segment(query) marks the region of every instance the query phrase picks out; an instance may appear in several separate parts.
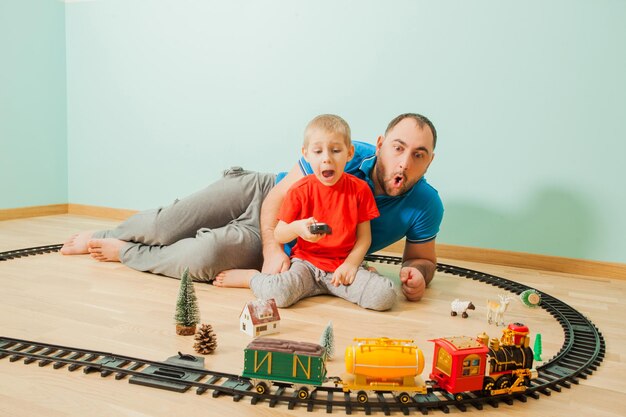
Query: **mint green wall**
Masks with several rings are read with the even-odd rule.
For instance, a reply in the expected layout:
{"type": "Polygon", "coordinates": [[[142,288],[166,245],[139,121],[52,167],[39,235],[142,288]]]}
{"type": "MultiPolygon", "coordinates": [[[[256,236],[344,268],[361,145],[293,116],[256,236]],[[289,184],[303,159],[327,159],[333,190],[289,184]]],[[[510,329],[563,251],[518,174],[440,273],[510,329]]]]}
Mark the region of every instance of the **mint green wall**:
{"type": "Polygon", "coordinates": [[[427,178],[440,190],[447,212],[438,242],[626,263],[625,186],[626,124],[622,121],[626,110],[626,3],[622,1],[438,1],[302,1],[98,0],[66,3],[67,115],[69,202],[140,210],[181,197],[218,178],[221,169],[234,164],[261,171],[287,170],[297,158],[304,124],[317,113],[334,112],[346,117],[357,139],[374,140],[394,115],[406,111],[419,111],[431,117],[440,132],[437,156],[427,178]]]}
{"type": "Polygon", "coordinates": [[[64,5],[60,1],[42,0],[0,0],[0,209],[66,203],[68,198],[67,185],[65,50],[64,5]]]}

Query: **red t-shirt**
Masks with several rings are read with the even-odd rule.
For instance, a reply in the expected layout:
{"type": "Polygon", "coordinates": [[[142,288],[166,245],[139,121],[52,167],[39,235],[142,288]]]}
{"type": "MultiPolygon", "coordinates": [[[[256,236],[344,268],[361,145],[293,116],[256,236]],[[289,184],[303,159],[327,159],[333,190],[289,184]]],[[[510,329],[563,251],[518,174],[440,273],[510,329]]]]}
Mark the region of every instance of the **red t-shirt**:
{"type": "Polygon", "coordinates": [[[289,189],[280,209],[278,219],[288,223],[297,220],[313,217],[319,222],[328,224],[332,229],[332,233],[314,244],[298,238],[290,256],[309,261],[322,270],[333,273],[345,260],[354,246],[356,239],[357,224],[379,217],[379,213],[372,193],[367,183],[349,174],[344,173],[338,182],[332,186],[323,185],[314,175],[308,175],[298,181],[289,189]]]}

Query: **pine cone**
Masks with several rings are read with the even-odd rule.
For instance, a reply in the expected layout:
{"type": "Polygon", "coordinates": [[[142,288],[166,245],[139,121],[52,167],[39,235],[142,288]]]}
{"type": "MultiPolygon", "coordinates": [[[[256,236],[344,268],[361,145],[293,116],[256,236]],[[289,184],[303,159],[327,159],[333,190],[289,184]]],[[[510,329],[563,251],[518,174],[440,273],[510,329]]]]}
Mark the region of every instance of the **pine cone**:
{"type": "Polygon", "coordinates": [[[195,351],[201,354],[210,354],[216,349],[217,345],[217,339],[216,335],[213,331],[212,326],[208,324],[202,324],[199,329],[194,336],[195,342],[193,347],[195,351]]]}

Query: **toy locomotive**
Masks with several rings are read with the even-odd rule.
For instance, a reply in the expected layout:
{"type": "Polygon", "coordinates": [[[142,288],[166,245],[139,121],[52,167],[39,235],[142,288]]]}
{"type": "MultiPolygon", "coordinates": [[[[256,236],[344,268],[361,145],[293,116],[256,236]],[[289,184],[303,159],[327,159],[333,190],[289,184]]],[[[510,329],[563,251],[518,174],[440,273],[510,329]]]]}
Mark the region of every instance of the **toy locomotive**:
{"type": "Polygon", "coordinates": [[[478,392],[482,391],[482,395],[510,394],[514,392],[524,392],[528,386],[532,376],[533,352],[529,346],[530,340],[528,327],[518,323],[513,323],[503,330],[503,337],[499,340],[495,338],[489,341],[487,335],[483,333],[475,339],[464,337],[441,338],[432,340],[435,344],[433,359],[433,366],[430,378],[441,388],[452,394],[458,394],[469,391],[478,392]]]}
{"type": "Polygon", "coordinates": [[[266,394],[274,382],[289,383],[301,399],[309,398],[310,393],[325,382],[331,380],[345,392],[354,392],[358,402],[364,403],[368,401],[368,394],[379,392],[390,392],[402,403],[408,403],[414,394],[426,394],[434,388],[443,389],[459,400],[463,398],[462,393],[471,392],[483,396],[499,395],[525,391],[535,373],[531,370],[533,359],[528,327],[515,322],[504,329],[501,339],[490,339],[484,333],[476,338],[464,337],[450,337],[431,340],[435,344],[430,381],[422,382],[420,376],[425,365],[422,352],[411,340],[380,338],[354,339],[355,344],[347,347],[345,354],[346,375],[342,378],[326,378],[326,352],[322,346],[312,343],[260,338],[251,342],[245,350],[243,376],[249,378],[258,394],[266,394]]]}

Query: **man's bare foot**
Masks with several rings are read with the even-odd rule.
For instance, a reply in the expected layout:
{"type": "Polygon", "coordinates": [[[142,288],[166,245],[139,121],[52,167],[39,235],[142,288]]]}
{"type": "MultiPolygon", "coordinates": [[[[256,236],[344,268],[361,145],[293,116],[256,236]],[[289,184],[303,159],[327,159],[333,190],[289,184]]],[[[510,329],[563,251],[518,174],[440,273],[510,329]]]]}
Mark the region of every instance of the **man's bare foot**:
{"type": "Polygon", "coordinates": [[[253,276],[260,272],[252,269],[232,269],[230,270],[222,271],[216,275],[213,285],[219,287],[244,288],[249,288],[250,281],[253,276]]]}
{"type": "Polygon", "coordinates": [[[91,239],[94,231],[84,231],[72,235],[64,242],[62,247],[60,250],[61,254],[66,255],[70,255],[85,254],[89,253],[88,248],[88,243],[91,239]]]}
{"type": "Polygon", "coordinates": [[[112,238],[106,238],[104,239],[91,239],[88,243],[88,251],[93,259],[104,262],[119,262],[120,260],[119,254],[121,249],[128,244],[128,242],[112,238]]]}

